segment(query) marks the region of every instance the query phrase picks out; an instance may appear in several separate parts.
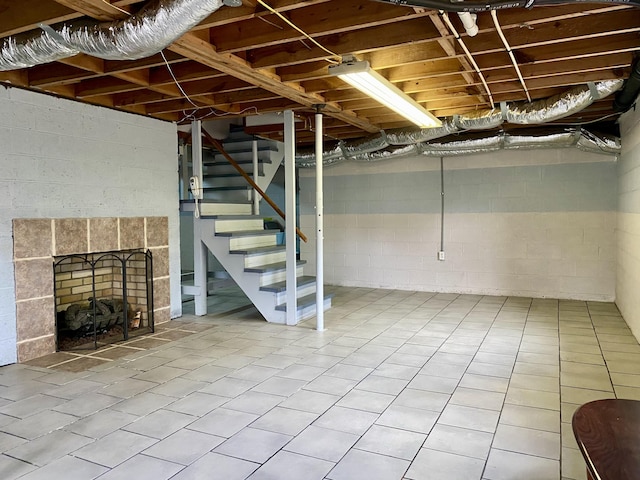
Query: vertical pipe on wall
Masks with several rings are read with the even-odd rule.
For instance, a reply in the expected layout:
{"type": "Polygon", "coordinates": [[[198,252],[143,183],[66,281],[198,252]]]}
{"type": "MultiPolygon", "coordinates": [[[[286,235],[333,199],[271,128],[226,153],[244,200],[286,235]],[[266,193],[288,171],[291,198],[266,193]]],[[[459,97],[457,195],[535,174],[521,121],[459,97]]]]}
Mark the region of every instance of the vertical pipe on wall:
{"type": "Polygon", "coordinates": [[[444,177],[444,168],[443,157],[440,157],[440,169],[441,191],[441,225],[440,252],[444,252],[444,218],[445,200],[444,177]]]}
{"type": "Polygon", "coordinates": [[[324,279],[324,259],[323,214],[323,115],[318,111],[315,116],[315,130],[316,186],[316,329],[320,331],[324,330],[324,289],[323,285],[324,279]]]}
{"type": "MultiPolygon", "coordinates": [[[[198,290],[194,298],[195,314],[199,316],[207,314],[207,248],[201,240],[201,226],[198,218],[193,218],[194,232],[194,287],[198,290]]],[[[197,120],[192,122],[192,154],[193,176],[198,178],[202,187],[202,174],[203,170],[202,161],[202,128],[201,121],[197,120]]],[[[197,213],[197,200],[195,207],[197,213]]]]}
{"type": "Polygon", "coordinates": [[[296,243],[296,188],[295,165],[295,120],[293,112],[290,110],[284,111],[284,151],[285,173],[285,211],[286,217],[285,221],[286,265],[286,289],[287,293],[286,308],[286,325],[295,325],[297,322],[297,295],[296,274],[297,266],[296,243]]]}
{"type": "MultiPolygon", "coordinates": [[[[257,185],[259,176],[258,157],[258,141],[254,138],[252,145],[253,174],[253,180],[257,185]]],[[[259,215],[259,201],[260,197],[257,191],[254,189],[252,190],[253,208],[253,215],[259,215]]]]}

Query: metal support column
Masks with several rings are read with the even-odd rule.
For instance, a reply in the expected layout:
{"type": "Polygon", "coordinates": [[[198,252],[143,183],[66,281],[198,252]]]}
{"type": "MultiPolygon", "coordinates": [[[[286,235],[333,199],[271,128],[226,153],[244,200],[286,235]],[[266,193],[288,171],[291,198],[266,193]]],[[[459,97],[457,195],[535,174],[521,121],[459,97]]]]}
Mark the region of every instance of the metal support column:
{"type": "Polygon", "coordinates": [[[316,171],[316,329],[320,331],[324,330],[324,247],[323,224],[323,116],[320,112],[320,106],[315,116],[315,149],[316,171]]]}
{"type": "MultiPolygon", "coordinates": [[[[253,181],[258,184],[259,171],[258,160],[258,143],[255,138],[252,143],[253,165],[253,181]]],[[[253,215],[259,215],[259,204],[260,196],[254,188],[252,191],[253,207],[253,215]]]]}
{"type": "MultiPolygon", "coordinates": [[[[201,240],[201,230],[200,219],[196,217],[194,210],[194,284],[197,292],[194,297],[195,310],[195,314],[199,316],[207,314],[207,265],[208,249],[201,240]]],[[[202,130],[201,121],[197,120],[192,122],[192,153],[193,175],[199,178],[200,185],[202,185],[202,174],[203,170],[202,161],[202,130]]],[[[198,208],[196,204],[195,208],[198,208]]]]}
{"type": "Polygon", "coordinates": [[[285,223],[286,257],[286,289],[287,293],[286,310],[286,325],[295,325],[297,322],[297,289],[296,274],[297,266],[296,243],[296,188],[295,165],[295,120],[293,112],[290,110],[284,111],[284,146],[285,178],[285,212],[286,216],[285,223]]]}

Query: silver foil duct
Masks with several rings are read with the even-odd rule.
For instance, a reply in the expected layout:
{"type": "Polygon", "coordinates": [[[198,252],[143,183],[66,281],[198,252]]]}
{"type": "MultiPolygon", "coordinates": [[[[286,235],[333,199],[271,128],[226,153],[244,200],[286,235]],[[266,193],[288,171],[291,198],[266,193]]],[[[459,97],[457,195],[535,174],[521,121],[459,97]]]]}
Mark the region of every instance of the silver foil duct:
{"type": "Polygon", "coordinates": [[[454,115],[453,120],[457,128],[462,131],[467,130],[482,130],[495,128],[501,125],[504,121],[502,113],[500,109],[488,109],[459,115],[454,115]]]}
{"type": "Polygon", "coordinates": [[[621,143],[619,138],[615,137],[598,136],[594,135],[589,132],[585,132],[585,135],[580,136],[576,144],[577,148],[586,151],[591,151],[614,154],[620,153],[621,149],[621,143]]]}
{"type": "Polygon", "coordinates": [[[391,147],[383,150],[361,154],[351,158],[351,160],[358,161],[371,162],[394,159],[408,157],[417,155],[419,151],[418,145],[407,145],[409,146],[391,147]]]}
{"type": "Polygon", "coordinates": [[[517,135],[505,135],[504,140],[504,147],[505,149],[558,148],[574,146],[581,133],[580,129],[575,131],[570,131],[553,134],[529,136],[517,135]]]}
{"type": "Polygon", "coordinates": [[[30,67],[82,53],[109,60],[129,60],[147,57],[159,52],[223,5],[222,0],[157,0],[145,6],[139,13],[121,21],[96,23],[81,22],[64,24],[60,26],[45,27],[40,35],[10,37],[4,40],[0,48],[0,71],[30,67]]]}
{"type": "Polygon", "coordinates": [[[456,132],[460,129],[453,123],[452,119],[443,119],[441,127],[419,129],[421,128],[399,129],[393,130],[386,132],[386,136],[387,142],[391,145],[408,145],[436,139],[456,132]]]}
{"type": "MultiPolygon", "coordinates": [[[[506,133],[497,133],[480,139],[456,140],[449,142],[417,142],[416,144],[397,147],[388,147],[379,151],[367,152],[348,156],[343,153],[338,154],[339,148],[334,149],[331,155],[323,157],[323,164],[328,166],[347,161],[370,162],[421,155],[432,157],[450,157],[492,152],[500,150],[521,150],[545,148],[567,148],[574,147],[587,152],[616,155],[622,150],[619,139],[615,137],[599,136],[580,128],[570,128],[559,132],[542,135],[513,135],[506,133]]],[[[309,152],[303,155],[297,154],[296,159],[297,166],[301,168],[311,168],[315,166],[315,157],[313,153],[309,152]]]]}
{"type": "Polygon", "coordinates": [[[539,124],[560,119],[580,111],[590,105],[594,100],[591,90],[588,86],[580,86],[573,88],[566,92],[544,99],[528,103],[518,103],[506,104],[503,110],[503,114],[507,122],[515,124],[539,124]]]}
{"type": "Polygon", "coordinates": [[[604,98],[613,93],[621,89],[625,83],[623,79],[613,79],[615,80],[600,81],[602,82],[595,83],[596,99],[600,99],[604,98]]]}
{"type": "Polygon", "coordinates": [[[475,153],[485,151],[492,151],[502,148],[504,143],[504,139],[502,135],[496,135],[477,139],[459,140],[443,143],[428,143],[420,145],[420,150],[423,155],[434,156],[450,156],[449,152],[455,152],[454,155],[459,155],[463,152],[468,151],[475,153]]]}
{"type": "MultiPolygon", "coordinates": [[[[342,149],[349,154],[336,157],[337,152],[324,152],[323,164],[333,164],[356,156],[359,161],[379,161],[381,156],[371,157],[370,155],[376,142],[380,143],[381,149],[386,147],[384,139],[388,145],[397,146],[418,144],[422,154],[437,156],[451,156],[492,151],[501,148],[517,149],[548,148],[567,146],[574,146],[586,151],[615,154],[620,152],[619,140],[603,139],[580,129],[572,129],[567,133],[543,136],[514,136],[497,134],[487,137],[487,144],[483,146],[476,140],[457,141],[453,143],[441,144],[436,148],[432,141],[449,135],[471,130],[487,130],[498,127],[505,122],[520,124],[541,124],[571,115],[582,110],[595,101],[605,97],[619,90],[624,84],[624,80],[609,80],[572,88],[566,92],[549,98],[528,103],[502,104],[500,110],[488,109],[442,119],[442,127],[424,129],[416,128],[394,129],[372,139],[360,140],[355,143],[344,143],[342,149]],[[493,143],[496,138],[504,139],[505,144],[498,147],[493,143]]],[[[296,156],[296,163],[302,167],[311,167],[315,165],[315,154],[296,156]]]]}
{"type": "Polygon", "coordinates": [[[343,150],[345,156],[350,157],[365,153],[374,152],[385,148],[390,145],[387,141],[385,132],[383,131],[378,134],[362,139],[355,140],[344,145],[343,150]]]}

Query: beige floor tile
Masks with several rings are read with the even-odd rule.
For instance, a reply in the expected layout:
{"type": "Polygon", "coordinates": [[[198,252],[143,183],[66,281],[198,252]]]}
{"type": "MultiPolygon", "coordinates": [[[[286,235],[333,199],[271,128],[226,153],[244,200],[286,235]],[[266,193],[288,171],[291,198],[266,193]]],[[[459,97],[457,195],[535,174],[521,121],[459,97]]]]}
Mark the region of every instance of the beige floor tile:
{"type": "Polygon", "coordinates": [[[505,404],[501,412],[500,423],[502,424],[542,430],[556,433],[560,433],[560,416],[558,411],[511,404],[505,404]]]}
{"type": "Polygon", "coordinates": [[[557,460],[560,460],[560,433],[555,433],[503,424],[499,424],[496,431],[494,441],[492,447],[498,449],[557,460]]]}
{"type": "Polygon", "coordinates": [[[421,480],[427,478],[431,480],[479,480],[482,475],[482,471],[484,464],[483,460],[425,448],[422,448],[406,474],[405,478],[415,480],[421,480]]]}
{"type": "Polygon", "coordinates": [[[123,478],[189,480],[196,478],[268,480],[438,479],[535,480],[582,480],[584,471],[571,426],[572,415],[580,405],[599,398],[640,398],[640,347],[612,303],[395,291],[365,288],[332,287],[335,306],[324,314],[328,330],[319,335],[311,318],[295,328],[265,323],[253,307],[222,315],[186,316],[158,329],[165,338],[151,338],[145,348],[109,347],[114,359],[80,372],[55,371],[41,366],[16,365],[0,368],[0,450],[8,449],[12,457],[0,454],[0,469],[40,480],[73,463],[90,478],[96,465],[106,480],[123,478]]]}
{"type": "Polygon", "coordinates": [[[493,438],[493,434],[485,432],[441,424],[436,424],[424,444],[425,448],[486,460],[489,452],[493,438]]]}
{"type": "Polygon", "coordinates": [[[537,480],[560,480],[560,461],[512,452],[497,449],[493,448],[490,453],[485,470],[483,479],[492,480],[506,480],[535,478],[537,480]]]}

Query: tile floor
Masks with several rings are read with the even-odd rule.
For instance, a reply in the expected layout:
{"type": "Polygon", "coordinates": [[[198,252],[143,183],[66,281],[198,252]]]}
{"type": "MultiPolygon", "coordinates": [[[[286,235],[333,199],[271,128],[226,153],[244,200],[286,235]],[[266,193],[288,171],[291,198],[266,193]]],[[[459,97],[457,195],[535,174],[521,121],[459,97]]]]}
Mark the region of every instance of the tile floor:
{"type": "Polygon", "coordinates": [[[622,397],[640,399],[640,348],[613,304],[557,300],[426,293],[355,288],[335,288],[334,307],[325,314],[326,332],[313,331],[314,319],[292,328],[264,323],[251,307],[228,315],[188,316],[170,323],[174,329],[189,331],[188,335],[72,372],[33,365],[13,365],[0,368],[0,476],[4,480],[19,479],[112,480],[274,479],[387,480],[405,479],[454,480],[585,479],[584,465],[571,431],[570,418],[579,404],[598,398],[622,397]]]}

